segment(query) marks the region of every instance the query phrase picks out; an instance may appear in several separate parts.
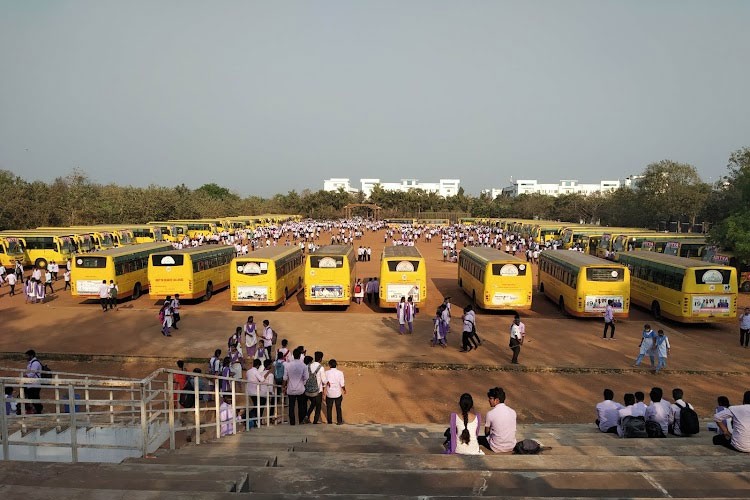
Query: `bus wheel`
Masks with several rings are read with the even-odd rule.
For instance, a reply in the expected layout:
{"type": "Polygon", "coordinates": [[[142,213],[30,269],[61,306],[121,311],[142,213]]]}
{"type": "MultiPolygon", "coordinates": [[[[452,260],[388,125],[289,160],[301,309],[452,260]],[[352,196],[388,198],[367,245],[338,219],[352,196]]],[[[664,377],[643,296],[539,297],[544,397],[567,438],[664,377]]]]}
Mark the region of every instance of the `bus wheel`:
{"type": "Polygon", "coordinates": [[[475,310],[476,310],[478,306],[476,298],[476,293],[473,289],[472,294],[472,305],[473,305],[475,310]]]}
{"type": "Polygon", "coordinates": [[[746,293],[750,293],[750,281],[745,281],[747,282],[742,283],[741,288],[740,286],[741,291],[746,293]]]}
{"type": "Polygon", "coordinates": [[[545,284],[541,283],[539,285],[539,292],[544,293],[544,285],[545,284]]]}
{"type": "Polygon", "coordinates": [[[288,290],[289,289],[285,288],[284,293],[281,304],[282,306],[286,305],[287,298],[288,294],[288,290]]]}
{"type": "Polygon", "coordinates": [[[35,267],[41,268],[42,269],[46,269],[48,264],[47,260],[44,258],[37,258],[34,263],[35,267]]]}
{"type": "Polygon", "coordinates": [[[299,276],[298,281],[297,290],[302,290],[303,286],[302,278],[300,277],[299,276]]]}
{"type": "Polygon", "coordinates": [[[558,305],[560,313],[564,315],[566,315],[565,305],[563,297],[561,296],[559,299],[558,305]]]}
{"type": "Polygon", "coordinates": [[[205,301],[209,301],[211,299],[213,291],[213,286],[211,282],[210,281],[207,285],[205,294],[204,299],[205,301]]]}
{"type": "Polygon", "coordinates": [[[142,289],[141,290],[141,285],[140,283],[136,283],[134,287],[133,293],[131,299],[132,300],[136,300],[140,297],[142,289]]]}
{"type": "Polygon", "coordinates": [[[652,314],[654,318],[654,319],[658,320],[661,319],[660,304],[656,301],[655,300],[652,304],[651,309],[652,314]]]}
{"type": "Polygon", "coordinates": [[[463,287],[462,283],[462,279],[459,278],[458,283],[459,288],[462,288],[463,287]]]}

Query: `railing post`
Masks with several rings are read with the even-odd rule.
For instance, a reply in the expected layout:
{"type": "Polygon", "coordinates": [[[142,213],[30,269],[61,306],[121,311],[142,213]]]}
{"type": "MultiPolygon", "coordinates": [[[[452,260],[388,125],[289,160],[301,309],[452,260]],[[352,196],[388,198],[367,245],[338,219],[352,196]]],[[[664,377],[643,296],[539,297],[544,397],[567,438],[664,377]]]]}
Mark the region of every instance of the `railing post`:
{"type": "Polygon", "coordinates": [[[201,429],[200,420],[200,390],[199,392],[200,381],[198,376],[194,376],[194,411],[195,433],[195,443],[200,445],[200,433],[201,429]]]}
{"type": "Polygon", "coordinates": [[[142,382],[140,385],[140,407],[141,421],[142,443],[142,457],[145,458],[148,453],[148,417],[147,413],[145,387],[142,382]]]}
{"type": "Polygon", "coordinates": [[[236,395],[236,379],[232,378],[231,383],[231,399],[232,403],[230,406],[231,409],[233,409],[233,412],[231,420],[232,424],[232,434],[237,434],[236,417],[237,402],[236,395]]]}
{"type": "Polygon", "coordinates": [[[61,426],[60,415],[60,400],[59,379],[59,375],[55,374],[54,379],[55,391],[54,389],[55,396],[55,400],[56,426],[56,430],[58,433],[62,430],[61,426]]]}
{"type": "MultiPolygon", "coordinates": [[[[84,383],[84,395],[86,402],[86,414],[87,420],[90,424],[90,405],[89,378],[85,376],[84,383]]],[[[75,401],[73,401],[69,404],[75,404],[75,401]]]]}
{"type": "Polygon", "coordinates": [[[215,381],[214,393],[215,415],[215,423],[216,439],[220,438],[221,434],[220,411],[220,397],[222,397],[220,392],[220,388],[221,380],[217,378],[215,381]]]}
{"type": "MultiPolygon", "coordinates": [[[[267,397],[264,399],[266,399],[265,406],[266,426],[270,426],[270,397],[269,399],[270,392],[267,392],[267,397]]],[[[266,391],[268,389],[267,385],[266,387],[266,391]]]]}
{"type": "MultiPolygon", "coordinates": [[[[22,432],[24,435],[27,431],[26,420],[25,415],[26,417],[26,405],[25,401],[18,404],[22,405],[20,408],[21,424],[22,432]]],[[[19,393],[20,399],[25,400],[26,396],[25,388],[22,381],[19,387],[19,393]]]]}
{"type": "Polygon", "coordinates": [[[77,418],[75,400],[75,389],[72,383],[68,388],[68,394],[70,417],[69,432],[70,430],[71,458],[72,463],[78,463],[77,430],[77,418]]]}
{"type": "Polygon", "coordinates": [[[167,403],[168,407],[168,416],[170,440],[170,449],[173,450],[176,448],[175,435],[175,416],[174,393],[174,375],[172,372],[168,372],[168,378],[167,391],[168,399],[167,403]]]}
{"type": "Polygon", "coordinates": [[[113,396],[113,392],[111,389],[109,392],[110,407],[109,405],[110,415],[110,424],[114,424],[114,413],[113,396]]]}
{"type": "MultiPolygon", "coordinates": [[[[9,435],[7,423],[7,418],[5,412],[5,407],[0,413],[0,438],[2,442],[3,460],[7,461],[10,460],[9,455],[9,442],[8,444],[9,435]]],[[[0,394],[5,394],[5,386],[4,382],[0,379],[0,394]]]]}

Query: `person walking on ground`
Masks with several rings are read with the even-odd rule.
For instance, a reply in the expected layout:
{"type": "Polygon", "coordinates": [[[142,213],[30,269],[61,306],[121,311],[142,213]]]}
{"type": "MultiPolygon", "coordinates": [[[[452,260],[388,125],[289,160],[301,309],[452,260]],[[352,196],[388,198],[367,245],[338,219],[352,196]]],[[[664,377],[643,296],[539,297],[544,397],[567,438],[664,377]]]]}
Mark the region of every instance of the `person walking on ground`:
{"type": "Polygon", "coordinates": [[[476,325],[475,327],[476,316],[472,305],[468,304],[464,309],[464,313],[462,317],[463,322],[462,343],[461,352],[468,352],[479,347],[479,342],[477,342],[478,336],[476,336],[476,325]]]}
{"type": "Polygon", "coordinates": [[[110,280],[108,288],[108,296],[109,294],[108,305],[109,309],[117,309],[117,297],[119,292],[119,288],[112,279],[110,280]]]}
{"type": "Polygon", "coordinates": [[[178,330],[178,323],[181,319],[180,312],[180,308],[181,306],[179,298],[179,294],[175,294],[175,295],[170,304],[172,309],[173,315],[173,325],[175,330],[178,330]]]}
{"type": "Polygon", "coordinates": [[[331,359],[328,364],[330,369],[324,373],[327,379],[326,398],[326,415],[328,424],[333,424],[332,413],[332,407],[336,405],[337,425],[342,425],[344,422],[342,411],[342,405],[343,395],[347,394],[344,375],[341,371],[337,369],[337,360],[331,359]]]}
{"type": "Polygon", "coordinates": [[[739,317],[740,339],[740,346],[748,349],[748,345],[750,342],[750,307],[744,307],[744,313],[739,317]]]}
{"type": "Polygon", "coordinates": [[[306,418],[305,423],[310,423],[310,417],[314,414],[312,424],[321,424],[320,418],[322,407],[322,402],[327,386],[327,382],[326,374],[321,363],[322,363],[324,353],[317,350],[314,354],[314,360],[309,366],[308,370],[311,378],[315,378],[316,390],[308,393],[306,387],[306,395],[310,402],[306,418]]]}
{"type": "Polygon", "coordinates": [[[274,332],[270,325],[270,320],[263,320],[264,329],[263,334],[263,346],[266,351],[265,359],[272,359],[272,349],[274,342],[274,332]]]}
{"type": "Polygon", "coordinates": [[[410,295],[407,299],[405,313],[405,320],[409,330],[409,334],[413,334],[413,322],[416,315],[416,306],[414,305],[412,296],[410,295]]]}
{"type": "Polygon", "coordinates": [[[10,289],[9,296],[14,296],[15,294],[15,288],[17,281],[17,277],[15,273],[11,273],[7,275],[7,281],[9,285],[10,289]]]}
{"type": "Polygon", "coordinates": [[[651,362],[651,367],[654,368],[654,350],[653,352],[654,340],[656,335],[649,324],[645,324],[642,334],[642,338],[639,347],[639,354],[633,366],[640,366],[641,362],[646,354],[648,354],[651,362]]]}
{"type": "Polygon", "coordinates": [[[431,343],[432,347],[439,345],[444,348],[446,347],[446,328],[443,319],[442,314],[444,307],[443,303],[437,309],[435,318],[433,320],[433,337],[431,343]]]}
{"type": "Polygon", "coordinates": [[[607,339],[607,332],[609,328],[611,330],[610,335],[610,339],[614,340],[615,330],[614,308],[613,305],[614,301],[611,299],[607,299],[607,305],[604,312],[604,324],[603,339],[607,339]]]}
{"type": "Polygon", "coordinates": [[[399,325],[399,334],[405,334],[406,314],[406,297],[402,296],[399,303],[397,305],[396,310],[397,318],[399,325]]]}
{"type": "Polygon", "coordinates": [[[510,333],[509,348],[513,351],[513,355],[511,361],[512,364],[518,364],[518,357],[520,353],[524,338],[521,330],[520,323],[521,323],[519,315],[515,315],[513,322],[510,328],[510,333]]]}
{"type": "Polygon", "coordinates": [[[743,396],[743,405],[731,406],[715,414],[714,420],[719,428],[721,433],[713,437],[713,445],[720,445],[739,452],[750,453],[750,391],[746,391],[743,396]],[[726,424],[727,419],[731,419],[732,425],[732,431],[730,432],[726,424]]]}
{"type": "Polygon", "coordinates": [[[362,303],[362,299],[364,296],[364,287],[361,281],[362,280],[358,278],[356,281],[354,288],[354,295],[355,301],[358,305],[362,303]]]}
{"type": "Polygon", "coordinates": [[[71,274],[70,270],[66,269],[64,272],[64,291],[68,290],[69,288],[72,292],[71,283],[71,274]]]}
{"type": "Polygon", "coordinates": [[[106,280],[102,280],[102,284],[99,287],[99,292],[100,304],[104,312],[108,311],[109,291],[109,287],[107,284],[106,280]]]}
{"type": "Polygon", "coordinates": [[[171,337],[172,315],[171,311],[171,307],[168,302],[165,301],[160,309],[159,316],[162,327],[162,332],[163,336],[171,337]]]}
{"type": "Polygon", "coordinates": [[[443,314],[443,319],[446,325],[446,337],[450,330],[450,325],[452,317],[451,310],[452,306],[450,302],[451,296],[445,296],[443,302],[444,307],[443,314]]]}
{"type": "Polygon", "coordinates": [[[44,290],[46,294],[46,292],[48,286],[50,290],[50,294],[54,294],[53,281],[53,277],[51,272],[49,268],[47,268],[45,272],[44,283],[44,290]]]}
{"type": "Polygon", "coordinates": [[[667,359],[669,353],[671,348],[668,337],[666,335],[663,330],[660,329],[656,338],[654,342],[654,351],[658,357],[658,363],[655,372],[658,373],[662,369],[666,367],[667,359]]]}

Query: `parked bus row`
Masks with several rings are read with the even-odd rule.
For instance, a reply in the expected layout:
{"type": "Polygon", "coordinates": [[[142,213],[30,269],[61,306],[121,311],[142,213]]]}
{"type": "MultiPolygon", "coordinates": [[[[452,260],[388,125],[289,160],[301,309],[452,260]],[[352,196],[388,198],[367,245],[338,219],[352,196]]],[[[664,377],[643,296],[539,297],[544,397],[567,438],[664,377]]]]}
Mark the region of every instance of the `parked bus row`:
{"type": "MultiPolygon", "coordinates": [[[[232,306],[249,307],[273,306],[285,303],[288,298],[302,290],[304,303],[310,306],[348,305],[352,300],[356,276],[356,261],[353,246],[335,245],[323,247],[306,257],[297,246],[264,247],[241,257],[235,257],[233,246],[208,245],[176,250],[167,242],[152,242],[115,248],[75,256],[71,271],[72,295],[87,298],[98,298],[102,282],[116,281],[119,289],[118,298],[137,298],[147,290],[151,299],[163,299],[168,295],[179,294],[182,299],[210,299],[214,292],[229,287],[232,306]]],[[[401,297],[411,297],[417,306],[425,305],[427,294],[425,260],[415,247],[386,247],[382,256],[380,278],[380,308],[395,308],[401,297]]]]}

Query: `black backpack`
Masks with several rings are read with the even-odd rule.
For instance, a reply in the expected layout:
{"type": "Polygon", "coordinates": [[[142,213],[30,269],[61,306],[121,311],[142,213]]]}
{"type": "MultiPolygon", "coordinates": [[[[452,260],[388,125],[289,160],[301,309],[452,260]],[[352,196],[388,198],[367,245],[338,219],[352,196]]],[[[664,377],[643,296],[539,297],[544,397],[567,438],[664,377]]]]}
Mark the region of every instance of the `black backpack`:
{"type": "Polygon", "coordinates": [[[645,421],[645,428],[648,438],[666,438],[660,424],[654,421],[645,421]]]}
{"type": "Polygon", "coordinates": [[[684,406],[677,404],[677,406],[681,408],[680,413],[680,431],[682,435],[689,435],[698,434],[700,430],[700,424],[698,416],[696,412],[686,404],[684,406]]]}
{"type": "Polygon", "coordinates": [[[542,447],[537,441],[530,439],[524,439],[524,440],[517,442],[513,450],[513,454],[538,454],[542,452],[542,447]]]}
{"type": "Polygon", "coordinates": [[[623,438],[644,438],[649,437],[646,428],[646,422],[644,417],[640,416],[625,416],[622,420],[623,438]]]}

